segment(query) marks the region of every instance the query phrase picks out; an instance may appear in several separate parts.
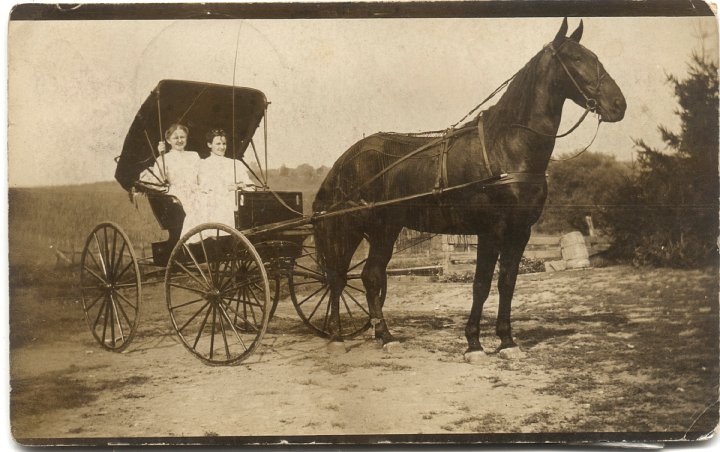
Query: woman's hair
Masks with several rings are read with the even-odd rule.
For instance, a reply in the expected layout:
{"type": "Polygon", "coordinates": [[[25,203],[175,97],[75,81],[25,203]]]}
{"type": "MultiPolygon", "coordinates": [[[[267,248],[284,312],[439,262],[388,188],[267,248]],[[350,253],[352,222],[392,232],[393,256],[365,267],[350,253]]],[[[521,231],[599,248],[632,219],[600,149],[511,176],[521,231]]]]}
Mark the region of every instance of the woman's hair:
{"type": "Polygon", "coordinates": [[[211,130],[207,132],[205,136],[206,140],[206,143],[212,143],[215,137],[227,137],[226,133],[223,129],[217,128],[211,130]]]}
{"type": "Polygon", "coordinates": [[[189,129],[185,126],[181,124],[177,123],[172,123],[166,131],[164,135],[166,140],[169,140],[170,136],[178,129],[182,130],[187,134],[185,135],[189,135],[189,129]]]}

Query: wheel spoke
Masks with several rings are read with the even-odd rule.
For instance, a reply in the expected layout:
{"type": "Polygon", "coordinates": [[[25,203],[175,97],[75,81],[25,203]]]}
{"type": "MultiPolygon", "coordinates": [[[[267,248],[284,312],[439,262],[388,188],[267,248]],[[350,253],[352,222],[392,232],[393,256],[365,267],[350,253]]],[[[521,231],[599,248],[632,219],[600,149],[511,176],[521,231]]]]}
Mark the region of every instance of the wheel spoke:
{"type": "Polygon", "coordinates": [[[113,234],[113,240],[110,257],[110,272],[114,272],[116,264],[115,256],[117,237],[117,231],[114,229],[112,230],[113,234]]]}
{"type": "MultiPolygon", "coordinates": [[[[264,306],[260,306],[260,301],[258,298],[249,286],[245,288],[248,295],[248,300],[250,295],[255,299],[257,303],[255,306],[258,306],[259,310],[264,313],[264,306]]],[[[253,321],[257,324],[257,319],[253,308],[253,304],[252,303],[248,303],[251,312],[253,317],[253,321]]]]}
{"type": "MultiPolygon", "coordinates": [[[[111,306],[114,317],[117,323],[118,330],[120,334],[120,340],[124,342],[125,341],[125,337],[120,320],[118,313],[117,304],[110,293],[110,299],[112,304],[111,306]]],[[[115,323],[113,323],[113,329],[112,327],[113,332],[112,336],[113,340],[113,346],[116,342],[115,341],[114,327],[115,323]]]]}
{"type": "Polygon", "coordinates": [[[346,300],[343,293],[342,292],[340,296],[341,300],[342,300],[347,312],[352,320],[354,318],[346,300]]]}
{"type": "Polygon", "coordinates": [[[217,310],[215,305],[213,305],[212,308],[212,322],[211,326],[210,345],[210,359],[214,358],[213,357],[214,351],[214,344],[215,330],[216,324],[217,310]]]}
{"type": "Polygon", "coordinates": [[[346,291],[344,291],[345,294],[352,299],[355,304],[363,310],[368,316],[370,315],[368,311],[362,304],[357,301],[357,299],[348,292],[346,291]]]}
{"type": "MultiPolygon", "coordinates": [[[[117,270],[117,267],[122,263],[127,242],[124,239],[121,244],[121,246],[120,250],[118,254],[118,259],[116,263],[115,261],[115,266],[113,269],[113,271],[117,270]]],[[[120,278],[122,274],[119,274],[115,280],[120,279],[120,278]]],[[[132,260],[132,256],[130,256],[131,258],[131,262],[132,260]]]]}
{"type": "Polygon", "coordinates": [[[296,305],[300,306],[313,297],[322,290],[328,286],[324,284],[322,284],[317,290],[308,296],[296,305]]]}
{"type": "Polygon", "coordinates": [[[106,308],[105,307],[107,300],[107,294],[103,294],[103,302],[100,307],[98,311],[98,313],[94,322],[93,325],[92,331],[95,331],[96,328],[100,318],[106,308]]]}
{"type": "Polygon", "coordinates": [[[226,261],[222,261],[223,270],[220,270],[220,264],[218,264],[218,277],[219,279],[218,284],[218,288],[221,292],[225,290],[232,282],[234,273],[234,269],[233,260],[226,261]]]}
{"type": "Polygon", "coordinates": [[[90,311],[95,304],[105,295],[105,292],[103,292],[96,298],[95,299],[91,304],[86,307],[86,311],[90,311]]]}
{"type": "Polygon", "coordinates": [[[328,286],[325,291],[307,319],[309,322],[311,318],[312,318],[319,307],[320,306],[327,295],[329,293],[330,289],[328,286]]]}
{"type": "Polygon", "coordinates": [[[326,310],[325,317],[323,324],[323,331],[328,331],[329,313],[330,313],[332,301],[331,302],[332,296],[332,295],[328,298],[328,302],[326,310]]]}
{"type": "Polygon", "coordinates": [[[243,305],[254,306],[258,306],[256,307],[261,308],[263,307],[259,303],[252,303],[251,301],[244,299],[239,295],[238,294],[238,298],[230,297],[223,297],[223,299],[237,302],[238,304],[242,303],[243,305]]]}
{"type": "Polygon", "coordinates": [[[136,311],[138,310],[138,307],[132,304],[133,303],[118,291],[114,292],[124,301],[131,307],[136,311]]]}
{"type": "Polygon", "coordinates": [[[198,278],[187,268],[181,263],[176,261],[175,264],[176,264],[189,276],[194,279],[197,283],[206,288],[206,290],[210,290],[210,286],[209,286],[198,278]]]}
{"type": "Polygon", "coordinates": [[[122,271],[118,273],[115,279],[117,280],[121,279],[127,270],[133,266],[134,262],[131,260],[123,269],[122,271]]]}
{"type": "Polygon", "coordinates": [[[134,282],[126,282],[128,283],[115,284],[114,287],[117,288],[122,288],[135,287],[138,285],[134,282]]]}
{"type": "Polygon", "coordinates": [[[207,312],[199,329],[192,348],[195,349],[197,348],[197,345],[201,337],[206,324],[210,313],[213,308],[211,305],[207,312]]]}
{"type": "MultiPolygon", "coordinates": [[[[96,268],[102,269],[102,265],[96,259],[92,250],[90,250],[90,246],[88,243],[86,255],[90,257],[93,261],[95,265],[96,268]]],[[[87,268],[84,264],[83,262],[83,265],[87,268]]]]}
{"type": "MultiPolygon", "coordinates": [[[[244,315],[239,312],[228,303],[228,304],[223,303],[223,306],[230,310],[234,315],[234,321],[237,321],[239,317],[247,326],[255,330],[256,332],[259,331],[256,326],[250,323],[247,319],[247,312],[246,307],[247,306],[243,305],[244,315]]],[[[237,301],[236,299],[232,301],[237,301]]]]}
{"type": "Polygon", "coordinates": [[[179,329],[178,327],[178,332],[182,332],[197,316],[201,313],[210,302],[206,300],[206,303],[187,320],[185,324],[183,324],[179,329]]]}
{"type": "Polygon", "coordinates": [[[198,289],[191,287],[182,285],[177,283],[172,282],[168,284],[172,287],[175,287],[181,289],[187,290],[196,293],[204,295],[208,292],[207,291],[198,289]]]}
{"type": "Polygon", "coordinates": [[[318,277],[318,279],[324,279],[325,275],[317,271],[296,263],[295,266],[303,269],[309,272],[309,273],[318,277]]]}
{"type": "Polygon", "coordinates": [[[367,261],[367,258],[363,259],[348,269],[348,272],[350,272],[363,264],[367,261]]]}
{"type": "Polygon", "coordinates": [[[220,309],[221,315],[225,318],[236,337],[239,341],[243,348],[244,348],[246,352],[248,349],[243,340],[236,329],[233,323],[230,319],[225,309],[227,306],[222,303],[218,306],[220,309]]]}
{"type": "Polygon", "coordinates": [[[230,359],[230,352],[227,339],[224,323],[224,319],[222,313],[222,309],[218,306],[218,311],[221,311],[219,318],[219,320],[225,351],[227,360],[228,359],[230,359]]]}
{"type": "Polygon", "coordinates": [[[176,306],[170,307],[171,311],[173,311],[181,308],[204,300],[202,297],[200,298],[186,302],[176,306]]]}
{"type": "Polygon", "coordinates": [[[122,304],[118,301],[116,304],[116,306],[119,310],[125,319],[128,325],[132,328],[133,323],[130,319],[126,312],[122,306],[122,304]]]}
{"type": "Polygon", "coordinates": [[[296,286],[301,286],[311,284],[319,284],[324,285],[326,284],[322,281],[316,280],[309,280],[311,281],[299,282],[293,282],[293,286],[298,287],[296,286]]]}
{"type": "Polygon", "coordinates": [[[91,275],[97,279],[104,284],[106,284],[109,282],[101,276],[96,273],[85,265],[84,264],[84,269],[91,275]]]}
{"type": "Polygon", "coordinates": [[[104,240],[103,245],[105,261],[105,266],[107,273],[109,279],[111,272],[111,264],[109,252],[108,235],[108,228],[104,226],[103,230],[104,240]]]}
{"type": "Polygon", "coordinates": [[[347,284],[346,282],[346,287],[350,288],[363,294],[365,294],[365,291],[362,289],[360,289],[350,284],[347,284]]]}
{"type": "Polygon", "coordinates": [[[110,303],[106,301],[105,305],[104,303],[105,308],[105,312],[104,316],[102,340],[102,344],[105,344],[106,334],[108,321],[109,317],[109,313],[110,303]]]}
{"type": "Polygon", "coordinates": [[[187,245],[184,243],[182,244],[184,248],[190,256],[198,271],[205,281],[206,284],[208,288],[212,288],[213,287],[209,281],[207,279],[199,265],[194,255],[187,245]]]}
{"type": "Polygon", "coordinates": [[[205,263],[207,264],[208,274],[210,281],[214,284],[215,284],[215,280],[212,273],[210,260],[205,246],[204,239],[202,235],[202,230],[197,232],[200,237],[200,242],[204,257],[205,257],[205,263]]]}

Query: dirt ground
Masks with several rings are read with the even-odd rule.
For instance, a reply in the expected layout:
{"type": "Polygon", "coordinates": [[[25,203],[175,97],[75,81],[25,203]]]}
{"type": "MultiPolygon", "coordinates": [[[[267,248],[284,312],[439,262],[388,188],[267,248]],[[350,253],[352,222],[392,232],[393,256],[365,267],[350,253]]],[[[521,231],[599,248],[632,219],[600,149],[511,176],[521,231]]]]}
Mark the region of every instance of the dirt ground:
{"type": "MultiPolygon", "coordinates": [[[[494,289],[486,305],[481,339],[489,354],[473,365],[464,361],[464,326],[470,306],[471,285],[466,283],[440,283],[424,277],[391,277],[385,311],[392,330],[401,341],[400,347],[386,351],[367,335],[346,342],[346,353],[328,349],[326,340],[313,336],[297,317],[289,300],[282,300],[259,350],[237,367],[209,367],[192,357],[181,345],[170,325],[160,285],[144,292],[144,311],[138,335],[125,353],[103,352],[86,328],[78,296],[52,287],[11,287],[11,419],[13,435],[22,443],[74,443],[77,439],[112,438],[121,443],[130,438],[194,437],[201,443],[203,438],[271,435],[280,438],[298,435],[375,435],[368,442],[383,441],[384,435],[517,433],[532,434],[583,432],[663,433],[676,438],[695,438],[714,429],[718,422],[718,278],[713,272],[608,267],[596,269],[520,275],[513,308],[514,334],[524,353],[510,358],[494,352],[500,342],[493,333],[498,294],[494,289]]],[[[484,437],[461,435],[444,440],[467,442],[484,437]]]]}

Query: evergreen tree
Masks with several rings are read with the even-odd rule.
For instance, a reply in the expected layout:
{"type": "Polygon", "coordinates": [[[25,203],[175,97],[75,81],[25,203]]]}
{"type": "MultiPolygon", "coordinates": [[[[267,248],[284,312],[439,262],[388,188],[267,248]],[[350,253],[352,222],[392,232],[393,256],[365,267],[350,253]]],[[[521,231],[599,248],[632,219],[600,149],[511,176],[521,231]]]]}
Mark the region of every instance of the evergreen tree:
{"type": "Polygon", "coordinates": [[[658,128],[666,149],[654,148],[641,139],[635,141],[638,150],[637,173],[619,191],[616,197],[616,208],[606,211],[606,219],[611,226],[616,240],[615,250],[641,264],[680,266],[695,266],[717,261],[717,250],[719,181],[718,176],[718,89],[717,64],[706,57],[695,53],[689,62],[687,78],[681,80],[672,75],[667,78],[673,86],[678,102],[676,113],[681,121],[680,131],[676,133],[661,124],[658,128]]]}

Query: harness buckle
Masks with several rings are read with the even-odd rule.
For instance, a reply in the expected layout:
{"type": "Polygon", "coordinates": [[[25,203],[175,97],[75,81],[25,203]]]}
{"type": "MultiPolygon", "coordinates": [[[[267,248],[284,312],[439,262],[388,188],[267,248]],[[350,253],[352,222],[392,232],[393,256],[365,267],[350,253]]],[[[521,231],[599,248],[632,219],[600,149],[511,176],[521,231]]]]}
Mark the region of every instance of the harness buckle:
{"type": "Polygon", "coordinates": [[[588,98],[586,101],[586,109],[591,111],[594,112],[596,111],[598,107],[598,103],[596,99],[592,98],[588,98]]]}

